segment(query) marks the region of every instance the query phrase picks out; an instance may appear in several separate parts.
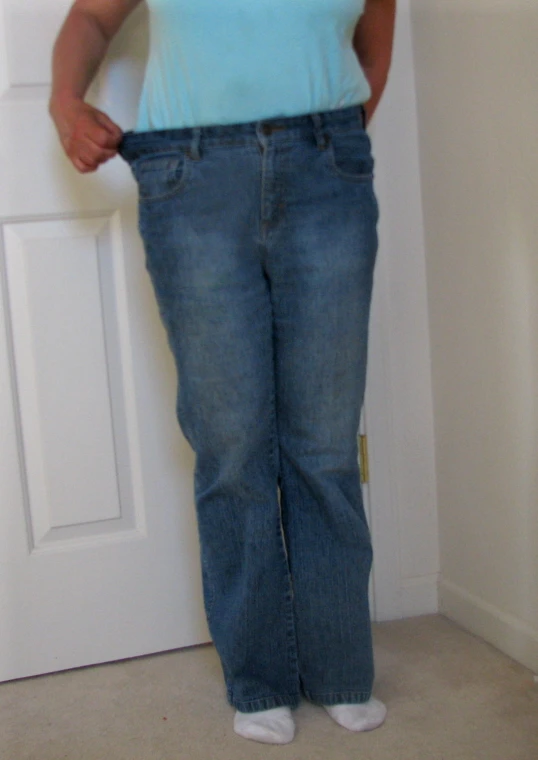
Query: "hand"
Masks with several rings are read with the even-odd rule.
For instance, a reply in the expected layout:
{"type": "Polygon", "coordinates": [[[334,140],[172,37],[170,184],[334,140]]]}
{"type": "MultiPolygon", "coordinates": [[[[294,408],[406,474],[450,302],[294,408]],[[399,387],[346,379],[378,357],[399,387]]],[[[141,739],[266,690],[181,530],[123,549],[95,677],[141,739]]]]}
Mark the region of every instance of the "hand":
{"type": "Polygon", "coordinates": [[[104,113],[79,99],[70,99],[62,102],[51,100],[49,110],[58,132],[63,149],[77,170],[81,173],[89,173],[95,171],[100,165],[116,155],[118,146],[123,134],[121,128],[117,125],[104,113]]]}
{"type": "Polygon", "coordinates": [[[371,96],[369,100],[363,104],[366,118],[366,127],[368,127],[376,112],[386,86],[386,79],[382,79],[379,75],[376,77],[377,72],[367,71],[367,77],[368,77],[371,89],[371,96]]]}
{"type": "Polygon", "coordinates": [[[365,117],[365,128],[367,128],[368,127],[373,116],[373,113],[371,101],[368,101],[363,104],[364,111],[365,117]]]}

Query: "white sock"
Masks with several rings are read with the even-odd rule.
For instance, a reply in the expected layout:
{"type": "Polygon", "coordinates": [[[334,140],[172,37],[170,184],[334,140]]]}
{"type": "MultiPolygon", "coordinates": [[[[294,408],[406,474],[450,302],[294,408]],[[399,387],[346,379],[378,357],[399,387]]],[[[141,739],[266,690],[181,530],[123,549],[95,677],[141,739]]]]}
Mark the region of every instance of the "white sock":
{"type": "Polygon", "coordinates": [[[295,732],[295,726],[289,707],[279,707],[268,710],[250,713],[236,712],[234,720],[234,731],[239,735],[245,738],[260,742],[272,744],[287,744],[293,740],[295,732]]]}
{"type": "Polygon", "coordinates": [[[367,731],[372,730],[378,727],[384,722],[387,712],[385,705],[377,699],[372,698],[368,702],[359,704],[340,704],[332,706],[324,706],[329,715],[340,725],[349,730],[354,731],[367,731]]]}

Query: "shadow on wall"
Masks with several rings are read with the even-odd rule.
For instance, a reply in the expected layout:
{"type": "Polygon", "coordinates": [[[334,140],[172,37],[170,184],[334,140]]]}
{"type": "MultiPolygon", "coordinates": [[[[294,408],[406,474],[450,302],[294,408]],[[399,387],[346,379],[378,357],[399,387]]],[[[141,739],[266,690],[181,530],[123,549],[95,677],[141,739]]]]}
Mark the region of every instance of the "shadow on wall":
{"type": "Polygon", "coordinates": [[[431,328],[443,582],[487,617],[498,618],[507,629],[518,628],[534,643],[533,652],[519,657],[538,663],[538,151],[536,145],[538,130],[538,4],[533,0],[411,0],[419,112],[422,183],[426,233],[428,287],[431,328]]]}

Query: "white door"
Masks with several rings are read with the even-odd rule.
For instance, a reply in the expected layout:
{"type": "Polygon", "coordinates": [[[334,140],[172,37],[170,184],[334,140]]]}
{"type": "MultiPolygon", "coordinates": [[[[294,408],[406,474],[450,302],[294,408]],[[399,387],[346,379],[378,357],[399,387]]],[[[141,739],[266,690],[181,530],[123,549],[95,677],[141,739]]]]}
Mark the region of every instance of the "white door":
{"type": "MultiPolygon", "coordinates": [[[[47,112],[51,47],[70,0],[0,0],[0,435],[0,679],[4,680],[200,643],[209,640],[202,603],[197,534],[192,497],[192,456],[174,421],[175,374],[144,266],[141,244],[136,229],[135,186],[127,166],[118,157],[94,175],[79,176],[63,156],[47,112]]],[[[147,31],[143,9],[132,16],[108,56],[107,66],[91,97],[126,129],[133,126],[147,31]]]]}

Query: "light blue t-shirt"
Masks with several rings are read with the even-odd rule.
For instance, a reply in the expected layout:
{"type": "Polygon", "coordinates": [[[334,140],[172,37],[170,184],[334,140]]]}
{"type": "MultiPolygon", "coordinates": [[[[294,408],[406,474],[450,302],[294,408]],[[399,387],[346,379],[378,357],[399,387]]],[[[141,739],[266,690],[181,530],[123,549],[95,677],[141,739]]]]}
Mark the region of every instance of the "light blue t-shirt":
{"type": "Polygon", "coordinates": [[[147,0],[150,13],[150,50],[136,127],[137,131],[237,123],[337,109],[362,103],[370,98],[370,89],[352,46],[353,32],[364,8],[365,0],[147,0]]]}

